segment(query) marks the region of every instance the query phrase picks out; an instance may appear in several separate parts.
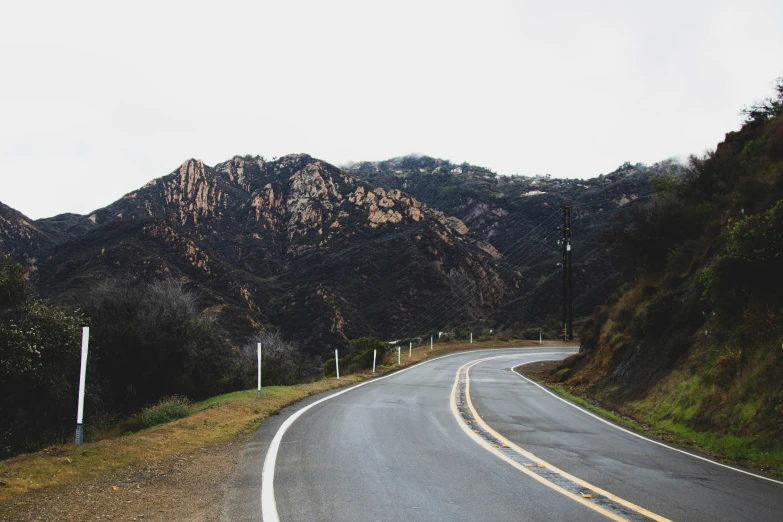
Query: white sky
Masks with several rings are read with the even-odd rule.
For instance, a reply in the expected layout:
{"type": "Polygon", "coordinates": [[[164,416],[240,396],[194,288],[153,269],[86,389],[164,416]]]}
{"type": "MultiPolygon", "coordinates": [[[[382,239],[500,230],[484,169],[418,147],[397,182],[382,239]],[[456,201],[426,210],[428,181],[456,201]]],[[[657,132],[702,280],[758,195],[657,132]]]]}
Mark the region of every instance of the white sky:
{"type": "Polygon", "coordinates": [[[544,174],[586,178],[611,171],[625,161],[648,163],[714,148],[727,131],[738,129],[741,108],[772,94],[773,80],[783,74],[783,4],[780,0],[623,2],[617,1],[350,1],[158,2],[3,2],[0,8],[0,200],[35,219],[65,212],[85,213],[106,205],[153,178],[165,175],[191,156],[212,164],[246,153],[275,157],[301,151],[334,163],[384,159],[413,152],[486,166],[502,174],[544,174]]]}

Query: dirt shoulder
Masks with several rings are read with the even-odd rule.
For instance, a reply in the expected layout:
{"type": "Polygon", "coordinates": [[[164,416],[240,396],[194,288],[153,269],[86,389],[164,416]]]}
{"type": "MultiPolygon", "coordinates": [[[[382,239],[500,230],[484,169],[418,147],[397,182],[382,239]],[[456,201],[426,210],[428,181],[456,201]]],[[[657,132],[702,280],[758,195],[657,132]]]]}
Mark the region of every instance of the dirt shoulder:
{"type": "Polygon", "coordinates": [[[130,466],[105,475],[80,482],[42,489],[12,499],[0,508],[1,520],[16,521],[107,520],[212,521],[220,520],[220,510],[224,484],[234,468],[241,453],[243,442],[213,446],[160,461],[130,466]]]}

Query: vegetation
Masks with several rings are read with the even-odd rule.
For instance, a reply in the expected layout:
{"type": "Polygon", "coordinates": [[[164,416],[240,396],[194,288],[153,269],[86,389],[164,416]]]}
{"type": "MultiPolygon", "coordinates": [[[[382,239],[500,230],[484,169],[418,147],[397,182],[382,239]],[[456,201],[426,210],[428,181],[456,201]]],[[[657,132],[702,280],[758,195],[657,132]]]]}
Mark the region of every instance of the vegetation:
{"type": "MultiPolygon", "coordinates": [[[[365,337],[350,341],[349,346],[349,353],[340,359],[341,367],[341,373],[348,375],[355,373],[361,370],[370,369],[373,367],[374,354],[375,351],[378,366],[383,359],[386,349],[386,344],[376,338],[370,337],[365,337]]],[[[334,358],[327,360],[324,364],[323,370],[325,376],[334,376],[336,373],[336,364],[334,358]]]]}
{"type": "Polygon", "coordinates": [[[171,396],[162,399],[154,405],[143,409],[140,414],[142,423],[145,427],[149,427],[170,422],[177,419],[186,417],[190,415],[192,411],[192,404],[190,400],[185,397],[177,396],[171,396]]]}
{"type": "Polygon", "coordinates": [[[361,381],[362,376],[353,376],[337,381],[333,379],[287,387],[265,387],[261,399],[257,398],[255,389],[216,396],[193,405],[188,417],[133,433],[86,444],[78,448],[71,444],[52,447],[38,453],[16,456],[5,461],[3,467],[4,487],[0,487],[0,503],[6,502],[9,498],[45,487],[71,483],[91,477],[101,476],[130,465],[146,464],[181,455],[190,455],[202,448],[243,440],[250,436],[264,419],[290,404],[311,395],[361,381]]]}
{"type": "Polygon", "coordinates": [[[237,378],[233,386],[237,389],[246,389],[257,385],[257,350],[260,343],[262,354],[262,384],[271,385],[288,385],[313,380],[320,375],[320,360],[305,353],[297,344],[284,340],[279,331],[270,329],[256,333],[240,348],[233,362],[233,374],[237,378]]]}
{"type": "Polygon", "coordinates": [[[776,96],[745,111],[749,118],[738,132],[728,133],[716,150],[702,157],[692,157],[688,169],[676,176],[651,182],[657,196],[633,212],[605,238],[612,243],[613,260],[624,275],[624,283],[584,326],[580,335],[584,356],[570,360],[548,378],[583,394],[596,397],[622,413],[631,415],[679,440],[686,439],[727,458],[783,472],[783,279],[778,274],[783,256],[783,78],[776,86],[776,96]]]}
{"type": "Polygon", "coordinates": [[[264,349],[263,379],[267,385],[286,385],[311,380],[320,375],[320,363],[275,331],[260,332],[238,349],[232,349],[216,317],[201,312],[197,297],[179,282],[171,279],[152,280],[130,277],[110,278],[80,293],[81,313],[69,313],[46,305],[34,297],[25,278],[25,269],[5,254],[0,254],[0,450],[0,458],[38,449],[43,445],[72,438],[74,429],[80,364],[81,326],[91,325],[85,408],[88,440],[111,431],[117,420],[138,413],[123,424],[130,431],[189,415],[191,401],[235,390],[253,387],[256,382],[256,343],[261,342],[264,349]]]}
{"type": "Polygon", "coordinates": [[[201,314],[196,296],[185,289],[180,282],[169,279],[149,282],[131,277],[107,279],[82,295],[82,309],[92,320],[89,381],[101,383],[100,403],[94,405],[100,414],[127,415],[164,397],[178,394],[198,400],[228,390],[228,374],[231,352],[214,317],[201,314]]]}
{"type": "Polygon", "coordinates": [[[87,321],[77,313],[69,313],[46,306],[33,296],[25,279],[25,271],[22,266],[12,261],[10,255],[0,253],[0,459],[17,452],[31,450],[72,432],[75,427],[75,406],[77,402],[81,330],[87,321]]]}

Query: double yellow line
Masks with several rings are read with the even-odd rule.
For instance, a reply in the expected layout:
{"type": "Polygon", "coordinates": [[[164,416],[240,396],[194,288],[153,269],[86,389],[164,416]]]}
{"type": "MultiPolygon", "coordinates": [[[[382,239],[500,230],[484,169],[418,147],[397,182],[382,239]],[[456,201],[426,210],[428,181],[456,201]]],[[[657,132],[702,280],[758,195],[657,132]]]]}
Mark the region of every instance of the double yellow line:
{"type": "Polygon", "coordinates": [[[494,430],[481,419],[471,402],[469,370],[477,364],[494,359],[518,356],[505,355],[486,358],[470,362],[462,366],[457,372],[451,396],[451,409],[463,430],[480,445],[504,461],[535,480],[565,496],[613,520],[621,521],[630,520],[653,520],[661,522],[671,522],[670,520],[649,511],[578,478],[546,462],[515,444],[494,430]],[[549,479],[556,475],[560,484],[564,483],[570,486],[569,490],[549,479]],[[512,456],[519,458],[523,463],[516,461],[512,456]]]}

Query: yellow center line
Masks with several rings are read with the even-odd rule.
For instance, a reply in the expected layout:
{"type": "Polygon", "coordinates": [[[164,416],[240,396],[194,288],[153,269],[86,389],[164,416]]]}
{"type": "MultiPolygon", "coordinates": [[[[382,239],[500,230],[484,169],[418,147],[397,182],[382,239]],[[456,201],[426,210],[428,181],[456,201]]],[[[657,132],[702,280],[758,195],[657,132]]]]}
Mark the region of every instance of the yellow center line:
{"type": "Polygon", "coordinates": [[[594,510],[611,519],[621,521],[626,519],[588,500],[590,495],[585,498],[565,489],[541,476],[527,467],[513,460],[497,448],[478,436],[474,428],[479,427],[479,432],[484,431],[490,433],[500,442],[502,447],[512,449],[519,454],[536,463],[538,467],[545,468],[572,482],[590,490],[642,515],[661,522],[672,522],[668,519],[656,514],[608,492],[570,474],[546,462],[520,447],[494,430],[481,419],[473,405],[470,395],[470,382],[469,371],[473,366],[488,360],[514,356],[512,355],[486,358],[466,363],[457,372],[451,396],[451,409],[463,430],[483,447],[525,474],[569,498],[594,510]],[[461,373],[464,369],[465,375],[465,395],[467,406],[474,418],[473,422],[469,425],[463,419],[457,407],[456,395],[461,373]]]}

